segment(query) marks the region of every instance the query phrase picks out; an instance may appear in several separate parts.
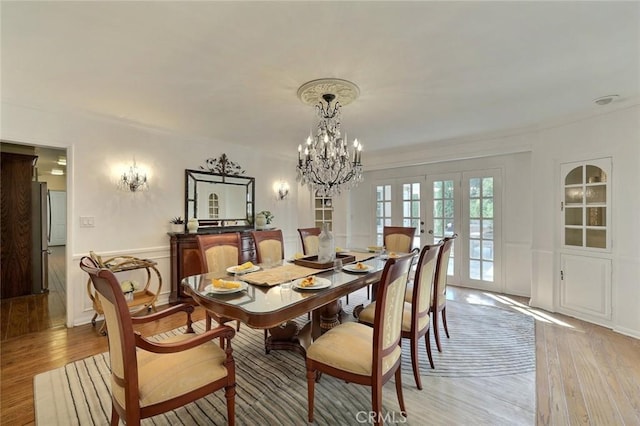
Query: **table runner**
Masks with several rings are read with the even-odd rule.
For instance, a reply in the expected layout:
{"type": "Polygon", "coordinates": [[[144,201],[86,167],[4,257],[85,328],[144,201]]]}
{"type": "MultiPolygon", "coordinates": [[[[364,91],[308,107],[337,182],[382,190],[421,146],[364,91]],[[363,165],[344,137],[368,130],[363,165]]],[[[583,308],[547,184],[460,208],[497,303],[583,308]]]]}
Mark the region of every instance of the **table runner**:
{"type": "MultiPolygon", "coordinates": [[[[243,275],[240,279],[251,284],[263,286],[273,286],[289,280],[294,280],[316,274],[333,269],[334,268],[322,269],[318,269],[291,264],[286,264],[267,269],[265,269],[255,272],[243,275]]],[[[357,262],[359,262],[375,257],[376,253],[346,252],[346,254],[354,256],[357,262]]]]}
{"type": "Polygon", "coordinates": [[[325,271],[330,269],[317,269],[295,265],[296,264],[286,264],[268,269],[266,269],[244,275],[240,278],[241,280],[251,284],[265,286],[273,286],[289,280],[294,280],[325,271]]]}

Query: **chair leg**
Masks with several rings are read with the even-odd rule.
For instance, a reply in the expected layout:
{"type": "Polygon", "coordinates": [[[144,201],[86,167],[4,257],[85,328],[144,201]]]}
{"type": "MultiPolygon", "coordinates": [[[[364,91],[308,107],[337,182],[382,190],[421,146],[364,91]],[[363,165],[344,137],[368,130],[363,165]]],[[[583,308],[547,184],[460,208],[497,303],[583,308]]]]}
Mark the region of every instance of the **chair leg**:
{"type": "Polygon", "coordinates": [[[212,323],[212,319],[210,314],[207,310],[205,320],[205,330],[207,331],[211,330],[212,323]]]}
{"type": "Polygon", "coordinates": [[[236,393],[235,388],[235,384],[225,387],[225,395],[227,406],[227,422],[229,426],[235,425],[235,397],[236,393]]]}
{"type": "MultiPolygon", "coordinates": [[[[382,384],[378,382],[372,386],[372,407],[374,415],[374,420],[375,418],[374,424],[377,426],[382,426],[383,422],[382,421],[382,384]]],[[[398,391],[396,386],[397,393],[398,391]]]]}
{"type": "Polygon", "coordinates": [[[427,332],[425,336],[426,349],[431,368],[435,369],[431,351],[430,337],[430,333],[428,329],[427,332]]]}
{"type": "Polygon", "coordinates": [[[422,386],[421,381],[419,368],[418,353],[418,339],[413,337],[410,339],[411,353],[411,359],[414,377],[418,390],[422,390],[422,386]]]}
{"type": "Polygon", "coordinates": [[[349,294],[347,294],[346,297],[346,304],[349,305],[349,294]]]}
{"type": "Polygon", "coordinates": [[[236,331],[240,331],[240,322],[238,319],[236,322],[236,331]]]}
{"type": "Polygon", "coordinates": [[[310,423],[314,421],[314,391],[316,376],[316,372],[308,367],[307,368],[307,372],[306,377],[307,375],[308,399],[308,420],[310,423]]]}
{"type": "Polygon", "coordinates": [[[115,410],[115,406],[112,402],[111,423],[110,421],[111,426],[118,426],[119,422],[119,415],[116,409],[115,410]]]}
{"type": "Polygon", "coordinates": [[[370,292],[370,286],[368,285],[366,286],[367,292],[367,299],[369,300],[371,299],[370,292]]]}
{"type": "Polygon", "coordinates": [[[395,373],[395,379],[396,391],[400,408],[402,414],[406,419],[407,415],[403,396],[402,383],[402,373],[401,368],[399,365],[395,373]]]}
{"type": "Polygon", "coordinates": [[[439,352],[443,352],[441,347],[439,329],[438,312],[434,310],[432,319],[433,321],[434,337],[435,337],[437,348],[439,352]]]}
{"type": "Polygon", "coordinates": [[[444,328],[447,338],[451,337],[449,335],[447,324],[446,313],[446,305],[442,310],[441,312],[443,323],[444,328]]]}

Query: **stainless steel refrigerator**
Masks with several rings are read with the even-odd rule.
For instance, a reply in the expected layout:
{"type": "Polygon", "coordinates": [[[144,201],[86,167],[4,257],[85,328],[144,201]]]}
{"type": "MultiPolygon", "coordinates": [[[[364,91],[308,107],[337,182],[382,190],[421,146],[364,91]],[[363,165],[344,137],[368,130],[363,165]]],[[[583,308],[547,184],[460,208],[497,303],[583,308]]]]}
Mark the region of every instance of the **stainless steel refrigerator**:
{"type": "Polygon", "coordinates": [[[32,292],[33,294],[48,292],[48,261],[49,249],[48,245],[49,235],[49,217],[47,184],[44,182],[32,182],[32,193],[31,197],[32,211],[32,292]]]}

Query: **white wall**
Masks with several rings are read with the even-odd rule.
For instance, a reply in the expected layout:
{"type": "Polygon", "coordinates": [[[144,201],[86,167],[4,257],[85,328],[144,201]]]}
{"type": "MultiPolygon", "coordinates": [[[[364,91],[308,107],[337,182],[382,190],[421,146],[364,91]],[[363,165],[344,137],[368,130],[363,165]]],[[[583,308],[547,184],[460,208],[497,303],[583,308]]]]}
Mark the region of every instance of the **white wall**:
{"type": "Polygon", "coordinates": [[[640,189],[640,106],[636,104],[625,108],[541,130],[536,133],[533,143],[532,168],[536,177],[533,187],[534,218],[533,227],[533,267],[536,272],[533,279],[532,304],[552,311],[557,308],[556,288],[559,284],[559,265],[560,227],[559,202],[561,198],[559,186],[559,163],[606,157],[611,157],[613,166],[611,177],[612,227],[612,295],[613,319],[610,325],[615,330],[640,338],[640,214],[640,189]]]}
{"type": "Polygon", "coordinates": [[[284,159],[277,153],[257,152],[233,143],[186,136],[89,115],[73,115],[68,112],[49,112],[7,104],[2,104],[1,138],[27,144],[68,148],[68,221],[67,266],[68,322],[70,326],[88,322],[93,315],[91,303],[86,294],[87,277],[78,267],[79,258],[93,250],[104,257],[122,254],[154,259],[164,280],[160,300],[167,300],[170,287],[168,221],[175,216],[184,216],[184,172],[186,168],[197,169],[210,157],[217,157],[224,153],[243,167],[247,175],[256,177],[256,210],[272,210],[275,217],[274,225],[283,229],[286,255],[293,254],[297,248],[297,191],[294,159],[284,159]],[[131,164],[134,155],[138,166],[149,169],[149,191],[138,193],[121,192],[115,189],[115,178],[121,167],[131,164]],[[271,186],[281,179],[287,180],[292,188],[288,199],[277,202],[271,186]],[[95,218],[95,228],[80,228],[80,216],[91,216],[95,218]]]}
{"type": "Polygon", "coordinates": [[[364,183],[351,193],[348,227],[356,245],[362,245],[373,228],[372,213],[374,206],[372,182],[377,179],[464,170],[468,168],[499,167],[504,169],[503,234],[506,255],[503,263],[509,293],[522,294],[526,282],[530,282],[531,305],[555,312],[558,306],[556,290],[559,278],[560,238],[559,187],[559,167],[561,163],[611,156],[613,162],[612,181],[612,287],[613,320],[610,325],[616,331],[640,338],[640,201],[640,104],[635,99],[610,108],[603,108],[588,115],[569,117],[522,131],[448,141],[423,147],[397,148],[392,151],[380,152],[364,157],[368,167],[375,170],[368,173],[364,183]],[[517,151],[530,151],[525,157],[517,151]],[[498,155],[501,151],[516,154],[498,155]],[[424,166],[410,166],[420,162],[424,166]]]}

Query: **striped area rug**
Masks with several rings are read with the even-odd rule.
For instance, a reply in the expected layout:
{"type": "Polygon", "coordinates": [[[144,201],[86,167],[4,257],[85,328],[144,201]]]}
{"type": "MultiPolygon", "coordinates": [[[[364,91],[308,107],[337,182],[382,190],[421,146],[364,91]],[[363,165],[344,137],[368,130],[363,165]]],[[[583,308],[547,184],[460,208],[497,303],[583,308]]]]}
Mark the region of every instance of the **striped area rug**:
{"type": "MultiPolygon", "coordinates": [[[[443,338],[443,353],[438,353],[433,342],[435,370],[429,368],[423,342],[420,351],[424,391],[415,388],[407,344],[403,348],[403,387],[408,416],[406,420],[400,416],[393,379],[383,388],[383,404],[387,424],[400,423],[417,425],[432,424],[517,424],[530,425],[534,423],[535,409],[535,356],[534,327],[532,319],[521,314],[497,308],[450,302],[447,307],[451,339],[443,338]]],[[[307,423],[307,390],[304,361],[300,355],[284,351],[273,351],[267,356],[264,352],[262,331],[243,327],[233,340],[237,373],[236,422],[241,425],[299,425],[307,423]]],[[[34,381],[36,421],[38,425],[109,425],[111,405],[109,390],[109,354],[103,353],[36,376],[34,381]]],[[[351,425],[368,423],[368,412],[371,406],[371,393],[368,387],[347,383],[325,375],[316,387],[315,410],[316,425],[351,425]]],[[[223,392],[219,391],[175,411],[144,420],[144,425],[226,425],[226,408],[223,392]]],[[[178,329],[156,336],[158,340],[183,331],[178,329]]],[[[357,297],[352,297],[347,310],[358,304],[357,297]]],[[[203,322],[195,323],[196,332],[203,332],[203,322]]]]}

